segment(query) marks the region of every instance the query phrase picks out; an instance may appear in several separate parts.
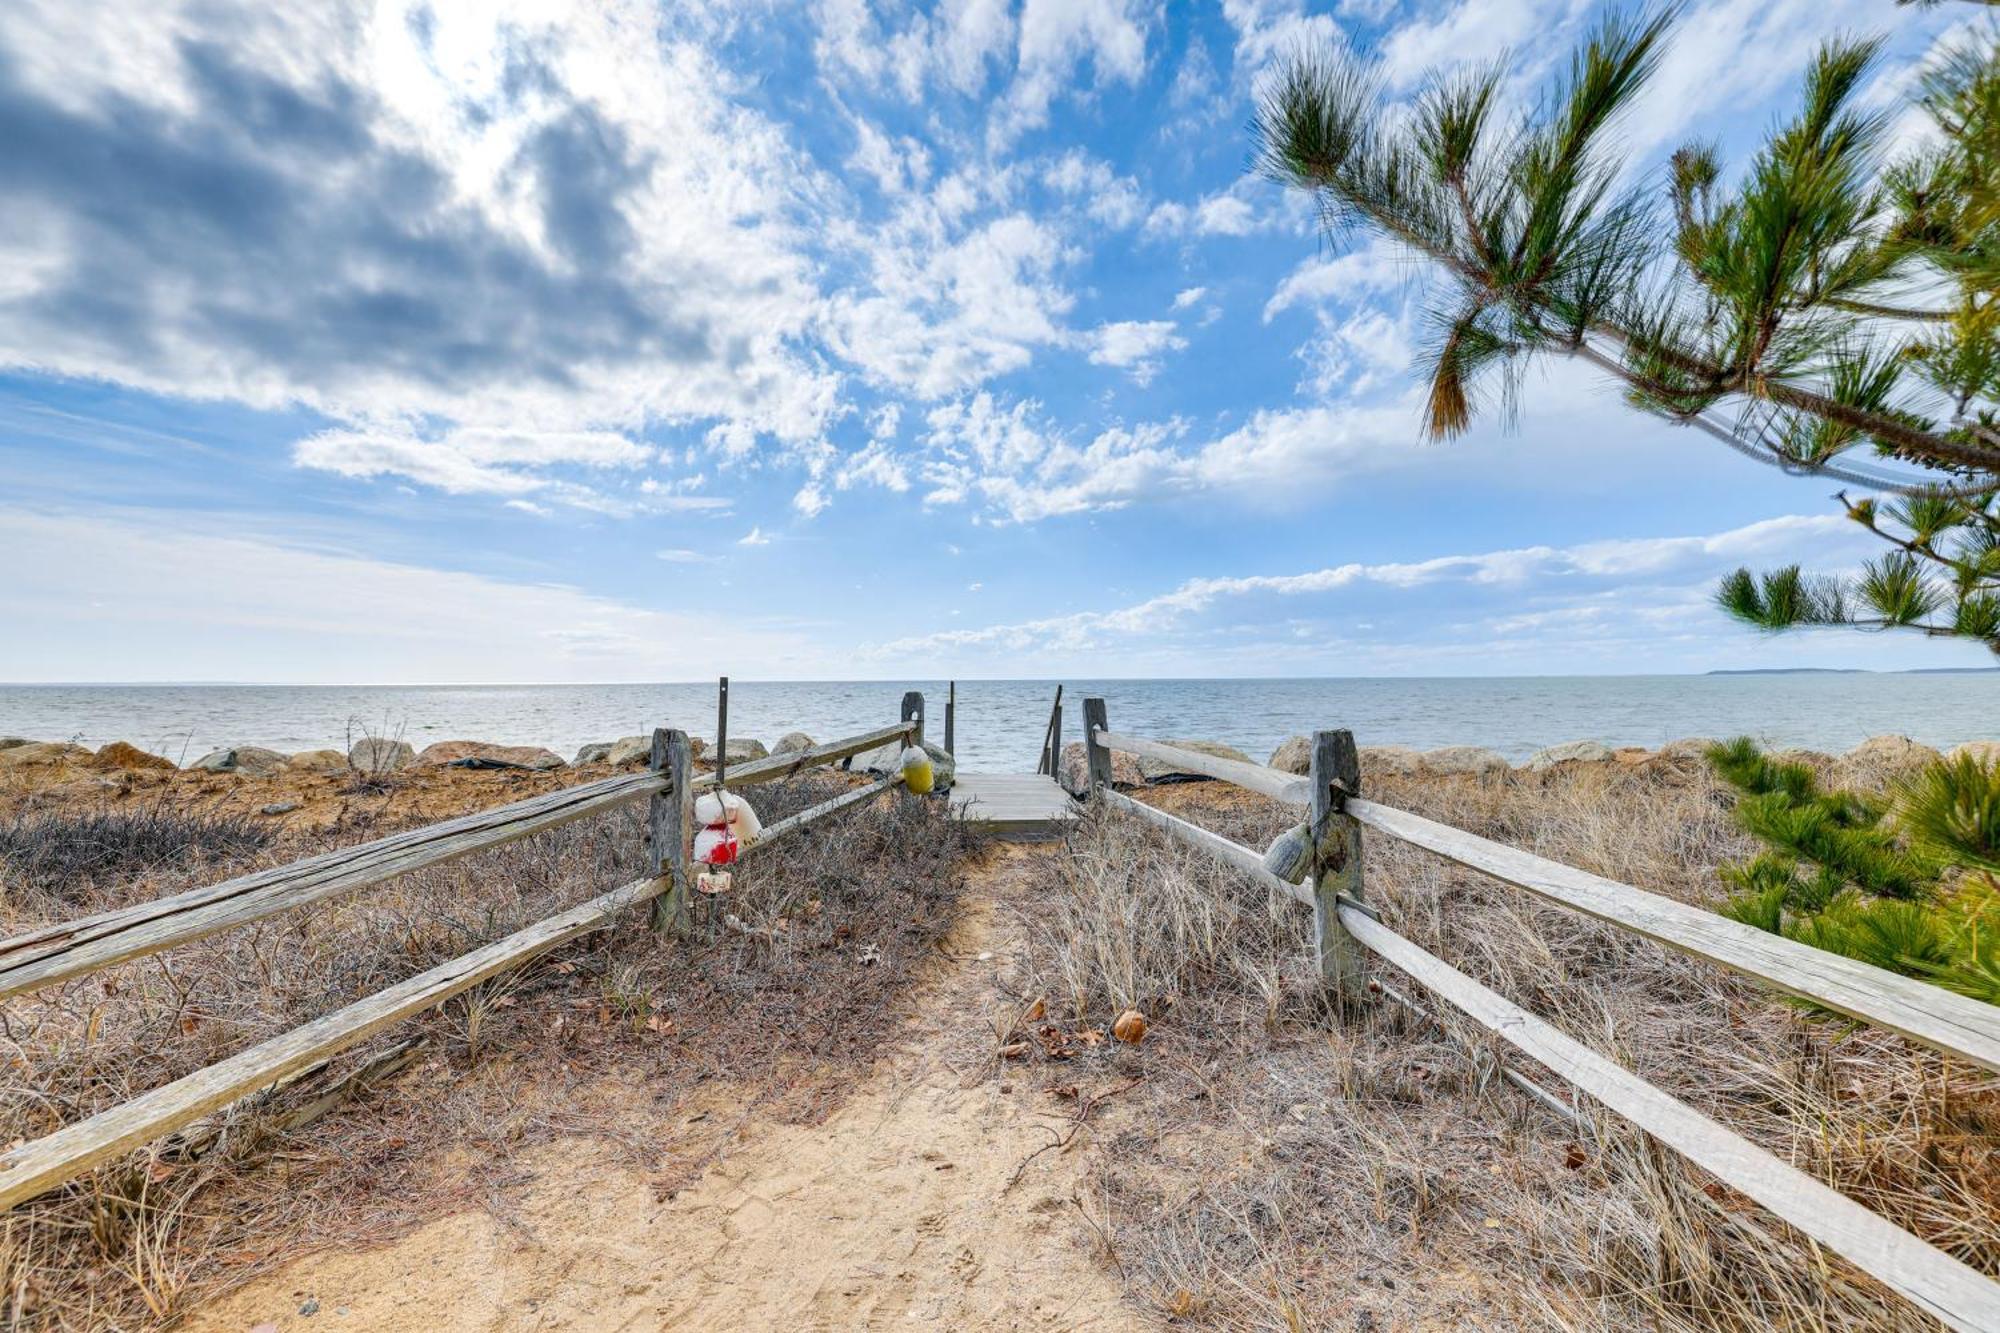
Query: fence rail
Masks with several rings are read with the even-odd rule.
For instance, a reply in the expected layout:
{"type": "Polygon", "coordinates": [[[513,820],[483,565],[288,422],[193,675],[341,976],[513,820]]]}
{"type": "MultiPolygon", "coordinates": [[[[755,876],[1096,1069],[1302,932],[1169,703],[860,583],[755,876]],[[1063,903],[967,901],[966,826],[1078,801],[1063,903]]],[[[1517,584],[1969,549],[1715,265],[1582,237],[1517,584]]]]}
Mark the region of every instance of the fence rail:
{"type": "MultiPolygon", "coordinates": [[[[676,816],[687,815],[695,793],[718,786],[715,774],[690,775],[685,733],[656,731],[652,770],[572,787],[145,904],[49,928],[0,943],[0,999],[143,955],[475,851],[496,847],[578,818],[646,800],[676,816]]],[[[691,819],[673,819],[672,846],[663,846],[659,819],[652,824],[654,872],[216,1063],[0,1155],[0,1210],[74,1180],[99,1163],[188,1125],[219,1108],[260,1090],[571,939],[603,929],[631,908],[688,894],[691,819]]],[[[862,735],[740,765],[726,775],[729,789],[773,781],[866,752],[894,739],[922,732],[922,696],[905,696],[904,721],[862,735]]],[[[902,781],[895,773],[773,823],[743,850],[757,853],[824,818],[878,796],[902,781]]]]}
{"type": "Polygon", "coordinates": [[[1459,971],[1385,925],[1362,899],[1359,827],[1370,827],[1621,927],[1993,1069],[2000,1069],[2000,1010],[1934,987],[1798,944],[1666,898],[1362,798],[1351,733],[1317,732],[1308,778],[1108,731],[1105,701],[1091,697],[1084,704],[1088,766],[1094,791],[1107,805],[1143,818],[1280,894],[1315,909],[1323,974],[1330,985],[1350,995],[1359,991],[1348,950],[1353,945],[1388,961],[1437,996],[1624,1118],[1956,1329],[2000,1329],[2000,1284],[1765,1151],[1459,971]],[[1295,885],[1269,871],[1258,852],[1109,789],[1109,750],[1128,752],[1230,782],[1311,811],[1306,833],[1314,848],[1311,881],[1295,885]]]}

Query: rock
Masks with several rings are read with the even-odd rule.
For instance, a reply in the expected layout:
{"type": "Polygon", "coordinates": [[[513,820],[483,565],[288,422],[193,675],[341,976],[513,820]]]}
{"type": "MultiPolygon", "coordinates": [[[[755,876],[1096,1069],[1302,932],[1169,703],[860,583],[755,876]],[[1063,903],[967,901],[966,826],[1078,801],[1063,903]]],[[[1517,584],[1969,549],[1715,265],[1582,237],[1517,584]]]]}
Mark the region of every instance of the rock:
{"type": "MultiPolygon", "coordinates": [[[[1064,746],[1059,760],[1057,778],[1059,784],[1072,794],[1080,797],[1086,794],[1089,788],[1086,750],[1083,741],[1073,741],[1064,746]]],[[[1136,786],[1144,783],[1136,758],[1128,754],[1114,751],[1111,755],[1112,777],[1113,786],[1119,788],[1136,786]]]]}
{"type": "Polygon", "coordinates": [[[814,748],[815,742],[812,737],[800,731],[792,731],[779,738],[770,751],[774,755],[782,755],[796,753],[814,748]]]}
{"type": "Polygon", "coordinates": [[[1304,775],[1309,774],[1313,743],[1309,738],[1301,735],[1294,735],[1281,742],[1273,752],[1267,766],[1289,774],[1304,775]]]}
{"type": "Polygon", "coordinates": [[[1708,749],[1719,743],[1714,739],[1706,737],[1686,737],[1670,741],[1656,752],[1656,758],[1668,760],[1698,760],[1705,763],[1708,749]]]}
{"type": "Polygon", "coordinates": [[[1942,758],[1938,751],[1904,736],[1887,734],[1870,737],[1852,748],[1841,757],[1843,763],[1851,767],[1896,771],[1916,769],[1942,758]]]}
{"type": "Polygon", "coordinates": [[[259,747],[245,746],[213,751],[190,764],[190,769],[218,773],[233,773],[250,777],[268,777],[282,769],[288,758],[280,753],[259,747]]]}
{"type": "Polygon", "coordinates": [[[613,742],[593,742],[581,746],[572,760],[573,765],[580,766],[607,762],[613,742]]]}
{"type": "Polygon", "coordinates": [[[175,770],[177,766],[170,759],[141,750],[127,742],[117,741],[102,747],[92,759],[93,767],[126,770],[144,769],[175,770]]]}
{"type": "Polygon", "coordinates": [[[1407,746],[1360,746],[1358,754],[1364,789],[1370,777],[1387,776],[1409,776],[1418,773],[1423,765],[1419,752],[1407,746]]]}
{"type": "Polygon", "coordinates": [[[345,774],[349,769],[348,757],[336,749],[316,749],[295,753],[286,760],[288,770],[325,775],[345,774]]]}
{"type": "MultiPolygon", "coordinates": [[[[1184,772],[1168,762],[1140,756],[1137,767],[1147,783],[1160,783],[1210,780],[1204,775],[1184,772]]],[[[1190,739],[1173,739],[1162,742],[1177,748],[1245,763],[1255,763],[1244,752],[1231,746],[1213,741],[1190,739]]]]}
{"type": "Polygon", "coordinates": [[[545,748],[529,746],[508,746],[476,741],[441,741],[429,745],[412,760],[412,766],[421,767],[449,766],[476,769],[517,769],[541,771],[565,767],[565,761],[545,748]]]}
{"type": "Polygon", "coordinates": [[[51,766],[69,763],[82,763],[92,756],[87,748],[65,742],[34,742],[30,741],[0,750],[0,768],[19,768],[51,766]]]}
{"type": "Polygon", "coordinates": [[[603,761],[615,767],[621,767],[633,764],[643,765],[650,762],[652,737],[648,734],[623,737],[610,743],[603,761]]]}
{"type": "Polygon", "coordinates": [[[19,737],[0,737],[0,750],[10,749],[32,743],[28,739],[19,737]]]}
{"type": "Polygon", "coordinates": [[[1969,756],[1981,765],[1989,767],[2000,764],[2000,742],[1987,740],[1965,742],[1953,747],[1945,753],[1945,757],[1953,761],[1969,756]]]}
{"type": "Polygon", "coordinates": [[[281,801],[264,805],[260,809],[260,814],[267,816],[279,816],[293,812],[301,807],[297,801],[281,801]]]}
{"type": "Polygon", "coordinates": [[[745,763],[768,757],[769,752],[762,742],[751,738],[731,738],[727,742],[723,755],[726,763],[745,763]]]}
{"type": "Polygon", "coordinates": [[[1420,757],[1424,768],[1435,773],[1484,775],[1510,771],[1510,766],[1502,755],[1488,748],[1471,746],[1453,746],[1424,751],[1420,757]]]}
{"type": "MultiPolygon", "coordinates": [[[[856,757],[853,762],[853,770],[886,777],[901,771],[900,755],[905,747],[899,742],[893,741],[856,757]]],[[[931,759],[933,767],[933,791],[941,792],[951,787],[955,774],[955,761],[953,756],[934,743],[926,741],[923,747],[931,759]]]]}
{"type": "Polygon", "coordinates": [[[1641,746],[1625,746],[1613,750],[1611,758],[1620,766],[1635,767],[1649,762],[1654,755],[1651,751],[1641,746]]]}
{"type": "Polygon", "coordinates": [[[1600,742],[1593,740],[1579,740],[1539,749],[1530,757],[1525,766],[1532,771],[1543,771],[1562,763],[1579,762],[1593,763],[1607,761],[1612,758],[1612,751],[1600,742]]]}
{"type": "Polygon", "coordinates": [[[374,777],[398,771],[412,762],[415,756],[414,748],[406,741],[377,737],[364,737],[350,748],[348,758],[351,768],[365,776],[374,777]]]}

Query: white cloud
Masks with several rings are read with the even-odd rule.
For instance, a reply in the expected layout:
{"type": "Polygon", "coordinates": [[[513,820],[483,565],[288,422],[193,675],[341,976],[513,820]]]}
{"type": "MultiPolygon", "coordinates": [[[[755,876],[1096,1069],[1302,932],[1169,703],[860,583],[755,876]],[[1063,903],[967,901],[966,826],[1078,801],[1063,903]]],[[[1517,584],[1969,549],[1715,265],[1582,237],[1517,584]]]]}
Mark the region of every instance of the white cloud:
{"type": "MultiPolygon", "coordinates": [[[[10,553],[10,576],[0,584],[0,613],[15,630],[0,647],[0,678],[389,683],[417,680],[460,681],[690,679],[712,674],[718,662],[766,676],[811,675],[828,664],[814,645],[790,632],[696,610],[659,611],[549,583],[507,580],[317,547],[259,530],[255,516],[179,514],[170,526],[155,515],[0,509],[0,544],[10,553]],[[144,636],[146,652],[132,654],[133,636],[144,636]]],[[[671,600],[684,608],[694,600],[682,589],[671,600]]]]}
{"type": "Polygon", "coordinates": [[[1433,620],[1443,600],[1422,590],[1449,587],[1488,590],[1482,606],[1519,605],[1522,595],[1561,599],[1561,605],[1483,613],[1482,631],[1507,634],[1614,619],[1628,632],[1634,618],[1657,628],[1705,611],[1712,578],[1740,562],[1826,557],[1831,543],[1854,534],[1854,525],[1838,515],[1791,515],[1708,535],[1604,541],[1565,547],[1537,546],[1405,562],[1349,563],[1293,574],[1191,578],[1166,592],[1126,606],[912,637],[882,645],[882,657],[922,659],[923,655],[972,650],[1115,651],[1122,643],[1187,633],[1193,623],[1223,611],[1222,629],[1228,627],[1226,607],[1263,599],[1322,601],[1328,616],[1345,616],[1343,597],[1372,587],[1396,593],[1390,604],[1433,620]],[[1628,585],[1618,590],[1603,586],[1612,579],[1628,585]],[[1665,579],[1666,584],[1649,588],[1643,581],[1665,579]]]}
{"type": "Polygon", "coordinates": [[[1178,335],[1176,324],[1170,320],[1152,321],[1117,321],[1100,325],[1090,333],[1088,359],[1094,364],[1126,369],[1140,385],[1148,384],[1159,369],[1159,356],[1163,353],[1185,349],[1186,339],[1178,335]]]}
{"type": "Polygon", "coordinates": [[[1173,308],[1177,310],[1184,310],[1198,303],[1208,293],[1208,288],[1204,286],[1196,286],[1181,290],[1176,295],[1172,303],[1173,308]]]}
{"type": "Polygon", "coordinates": [[[687,548],[666,548],[655,552],[657,558],[666,562],[684,564],[713,563],[719,561],[720,557],[713,553],[687,548]]]}
{"type": "Polygon", "coordinates": [[[754,526],[751,530],[738,540],[737,545],[748,547],[755,547],[769,545],[773,539],[762,533],[760,526],[754,526]]]}

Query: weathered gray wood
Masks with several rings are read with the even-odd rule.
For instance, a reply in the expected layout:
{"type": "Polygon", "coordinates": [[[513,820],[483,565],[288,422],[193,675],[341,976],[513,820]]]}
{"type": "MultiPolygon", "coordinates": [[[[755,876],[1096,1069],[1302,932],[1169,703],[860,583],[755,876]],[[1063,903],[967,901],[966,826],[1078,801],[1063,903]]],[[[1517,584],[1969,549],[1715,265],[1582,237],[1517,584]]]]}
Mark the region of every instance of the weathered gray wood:
{"type": "Polygon", "coordinates": [[[11,1206],[80,1176],[98,1163],[144,1144],[246,1095],[272,1085],[303,1068],[577,936],[601,929],[624,911],[654,898],[668,887],[664,880],[648,879],[631,883],[587,902],[159,1088],[0,1155],[0,1209],[11,1206]]]}
{"type": "Polygon", "coordinates": [[[1113,785],[1113,772],[1111,752],[1104,744],[1099,733],[1109,729],[1106,702],[1102,697],[1086,697],[1083,702],[1082,714],[1088,783],[1092,790],[1107,790],[1113,785]]]}
{"type": "Polygon", "coordinates": [[[1309,774],[1312,790],[1310,833],[1313,841],[1314,917],[1316,947],[1323,981],[1346,1000],[1360,997],[1365,980],[1365,959],[1357,943],[1341,924],[1340,901],[1363,902],[1363,846],[1360,825],[1344,810],[1348,797],[1360,794],[1358,755],[1352,734],[1347,730],[1320,731],[1314,733],[1309,774]]]}
{"type": "Polygon", "coordinates": [[[716,748],[713,772],[716,785],[726,787],[728,704],[729,685],[727,675],[719,677],[716,737],[716,748]]]}
{"type": "Polygon", "coordinates": [[[1062,688],[1059,684],[1049,723],[1048,762],[1047,773],[1053,778],[1057,776],[1061,758],[1063,709],[1062,698],[1062,688]]]}
{"type": "Polygon", "coordinates": [[[1314,906],[1315,898],[1312,890],[1303,885],[1288,882],[1266,870],[1259,854],[1218,834],[1119,792],[1104,788],[1098,792],[1099,797],[1113,807],[1149,821],[1252,878],[1273,893],[1308,907],[1314,906]]]}
{"type": "MultiPolygon", "coordinates": [[[[1289,882],[1268,870],[1257,852],[1190,822],[1116,791],[1101,788],[1098,796],[1113,807],[1145,819],[1252,879],[1274,894],[1310,908],[1315,906],[1315,893],[1305,885],[1289,882]]],[[[1548,1091],[1503,1063],[1496,1065],[1501,1077],[1519,1090],[1568,1120],[1576,1120],[1576,1112],[1548,1091]]],[[[1384,985],[1381,990],[1392,1000],[1421,1013],[1420,1007],[1384,985]]],[[[1469,1052],[1476,1061],[1482,1057],[1482,1048],[1469,1052]]]]}
{"type": "Polygon", "coordinates": [[[925,704],[923,694],[918,691],[908,691],[903,697],[899,715],[904,723],[910,725],[910,743],[921,747],[924,741],[925,704]]]}
{"type": "MultiPolygon", "coordinates": [[[[913,724],[905,721],[894,725],[800,751],[776,755],[742,764],[729,772],[726,786],[731,790],[789,778],[810,767],[833,764],[910,734],[913,724]]],[[[713,789],[717,784],[715,772],[695,776],[692,783],[697,791],[713,789]]]]}
{"type": "Polygon", "coordinates": [[[653,798],[649,810],[649,871],[654,878],[667,878],[671,885],[667,893],[653,899],[650,911],[651,929],[684,938],[691,929],[693,811],[694,789],[690,779],[691,747],[685,731],[663,728],[653,731],[649,767],[665,780],[665,789],[653,798]]]}
{"type": "Polygon", "coordinates": [[[945,715],[943,748],[946,752],[955,756],[955,680],[948,682],[948,691],[945,715]]]}
{"type": "Polygon", "coordinates": [[[1770,1154],[1461,973],[1355,908],[1341,907],[1342,922],[1359,941],[1473,1019],[1697,1165],[1905,1296],[1916,1306],[1955,1328],[1988,1332],[2000,1328],[2000,1285],[1770,1154]]]}
{"type": "Polygon", "coordinates": [[[380,882],[400,874],[474,852],[491,849],[574,820],[639,802],[661,789],[659,776],[640,772],[578,785],[192,890],[25,933],[0,942],[0,999],[12,996],[380,882]]]}
{"type": "Polygon", "coordinates": [[[1005,839],[1032,840],[1055,837],[1075,817],[1076,805],[1051,777],[1040,774],[987,774],[960,772],[955,776],[949,799],[955,818],[1005,839]]]}
{"type": "Polygon", "coordinates": [[[764,827],[757,838],[745,845],[739,854],[739,858],[746,858],[826,816],[858,804],[862,804],[901,783],[901,774],[897,773],[814,805],[764,827]]]}
{"type": "Polygon", "coordinates": [[[1303,809],[1309,809],[1311,804],[1311,784],[1309,780],[1263,766],[1209,755],[1148,740],[1105,731],[1098,734],[1101,742],[1110,749],[1167,762],[1181,770],[1223,780],[1303,809]]]}
{"type": "Polygon", "coordinates": [[[1855,1018],[1878,1025],[2000,1072],[2000,1008],[1788,939],[1672,899],[1579,870],[1410,813],[1362,799],[1350,799],[1346,811],[1363,824],[1663,944],[1722,965],[1855,1018]]]}

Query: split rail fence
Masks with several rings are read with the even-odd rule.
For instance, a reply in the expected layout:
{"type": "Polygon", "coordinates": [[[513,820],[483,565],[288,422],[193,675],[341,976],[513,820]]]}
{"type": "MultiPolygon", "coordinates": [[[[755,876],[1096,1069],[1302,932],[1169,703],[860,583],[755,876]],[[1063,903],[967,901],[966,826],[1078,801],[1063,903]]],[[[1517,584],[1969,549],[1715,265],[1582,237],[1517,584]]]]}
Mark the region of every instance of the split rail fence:
{"type": "Polygon", "coordinates": [[[1351,731],[1319,731],[1314,738],[1306,777],[1110,731],[1104,699],[1085,698],[1083,716],[1089,784],[1099,801],[1145,820],[1313,911],[1321,971],[1328,986],[1349,999],[1364,992],[1366,955],[1382,957],[1478,1024],[1953,1328],[1989,1333],[2000,1329],[2000,1284],[1807,1175],[1489,989],[1383,924],[1364,892],[1363,828],[1402,840],[1548,899],[1864,1022],[1882,1026],[1991,1071],[2000,1071],[2000,1009],[1439,823],[1362,797],[1358,756],[1351,731]],[[1112,751],[1165,762],[1175,769],[1227,781],[1302,810],[1312,851],[1310,877],[1295,885],[1265,868],[1261,854],[1112,789],[1112,751]]]}
{"type": "MultiPolygon", "coordinates": [[[[500,846],[586,816],[647,802],[650,874],[216,1063],[0,1155],[0,1210],[39,1195],[87,1173],[97,1164],[171,1133],[243,1097],[268,1089],[387,1028],[579,936],[604,929],[630,909],[650,903],[653,929],[679,937],[689,930],[695,796],[722,785],[717,773],[694,774],[689,737],[677,729],[655,730],[648,770],[564,789],[178,894],[0,940],[0,1001],[388,880],[403,873],[500,846]]],[[[792,777],[810,767],[839,763],[895,740],[923,741],[924,701],[920,692],[905,694],[899,722],[864,734],[731,767],[724,780],[730,790],[792,777]]],[[[747,859],[820,819],[872,799],[902,781],[898,772],[769,824],[741,852],[747,859]]]]}

